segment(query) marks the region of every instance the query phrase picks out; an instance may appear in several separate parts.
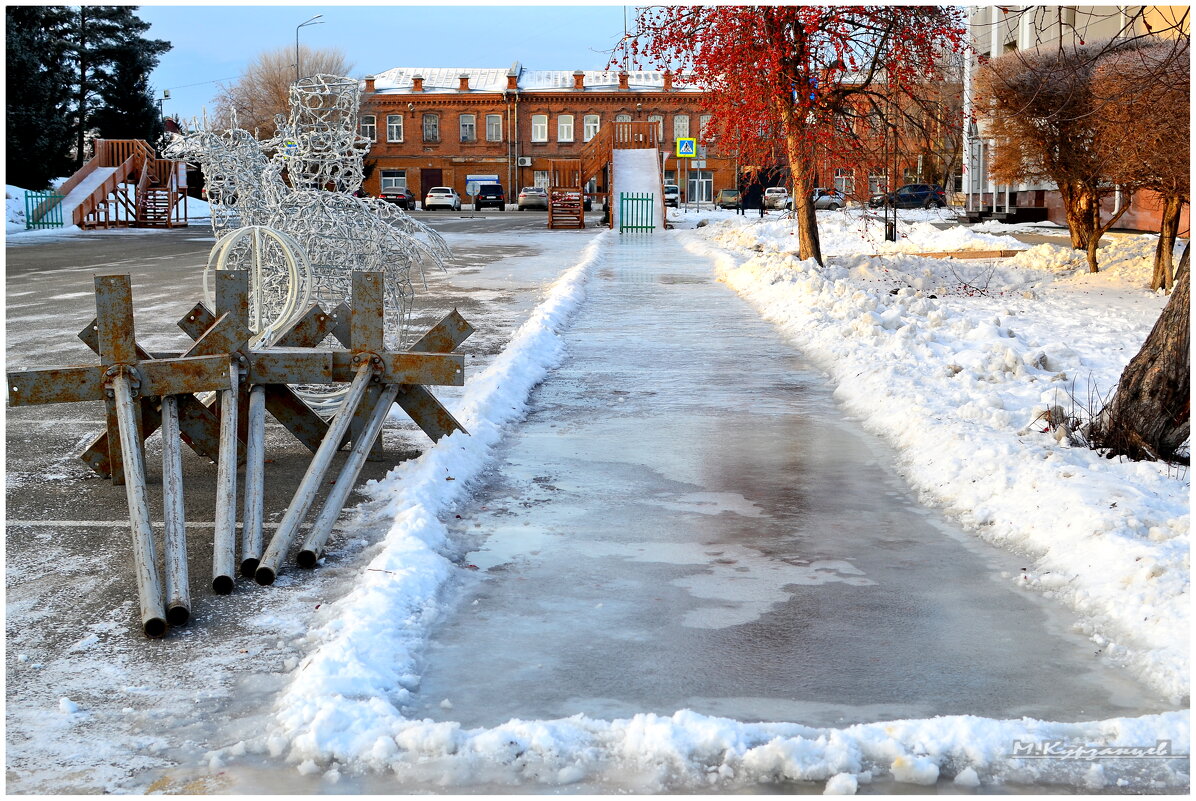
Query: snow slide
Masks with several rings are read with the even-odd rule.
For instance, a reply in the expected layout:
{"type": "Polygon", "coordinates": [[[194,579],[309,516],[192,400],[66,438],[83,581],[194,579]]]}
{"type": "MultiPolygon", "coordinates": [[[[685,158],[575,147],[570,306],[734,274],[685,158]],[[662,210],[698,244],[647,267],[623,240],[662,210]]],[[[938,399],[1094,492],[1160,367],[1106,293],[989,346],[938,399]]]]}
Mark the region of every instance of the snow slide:
{"type": "Polygon", "coordinates": [[[619,197],[623,193],[650,193],[654,198],[653,209],[654,223],[659,231],[664,231],[663,206],[660,157],[657,149],[616,149],[613,154],[611,200],[612,218],[616,231],[621,223],[619,197]]]}
{"type": "Polygon", "coordinates": [[[78,184],[64,199],[61,204],[64,225],[69,225],[73,223],[73,215],[76,208],[83,202],[112,175],[116,172],[117,168],[109,167],[97,167],[78,184]]]}

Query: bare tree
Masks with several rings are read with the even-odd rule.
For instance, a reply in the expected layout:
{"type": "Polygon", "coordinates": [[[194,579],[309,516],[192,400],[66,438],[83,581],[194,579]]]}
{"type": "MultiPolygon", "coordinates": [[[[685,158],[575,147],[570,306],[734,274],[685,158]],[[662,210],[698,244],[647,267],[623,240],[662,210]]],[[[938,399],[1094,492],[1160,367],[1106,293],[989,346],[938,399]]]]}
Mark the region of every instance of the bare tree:
{"type": "Polygon", "coordinates": [[[1093,74],[1093,93],[1103,112],[1096,116],[1096,149],[1103,152],[1109,180],[1128,187],[1151,190],[1159,196],[1162,206],[1160,237],[1156,252],[1152,288],[1172,290],[1174,269],[1172,256],[1184,206],[1190,203],[1190,72],[1189,41],[1185,38],[1160,41],[1147,47],[1111,54],[1100,61],[1093,74]]]}
{"type": "MultiPolygon", "coordinates": [[[[220,129],[237,127],[253,132],[260,138],[268,138],[276,132],[275,115],[287,115],[289,91],[296,77],[295,50],[289,47],[284,47],[260,53],[236,82],[222,87],[216,99],[213,127],[220,129]]],[[[330,74],[335,75],[347,75],[352,66],[341,50],[334,48],[309,48],[301,45],[299,52],[302,75],[330,74]]]]}
{"type": "Polygon", "coordinates": [[[1160,460],[1186,462],[1191,458],[1180,451],[1190,436],[1190,312],[1189,245],[1181,259],[1172,295],[1139,353],[1132,359],[1123,372],[1113,399],[1092,421],[1088,430],[1089,439],[1095,447],[1105,449],[1108,456],[1124,456],[1136,460],[1160,460]]]}

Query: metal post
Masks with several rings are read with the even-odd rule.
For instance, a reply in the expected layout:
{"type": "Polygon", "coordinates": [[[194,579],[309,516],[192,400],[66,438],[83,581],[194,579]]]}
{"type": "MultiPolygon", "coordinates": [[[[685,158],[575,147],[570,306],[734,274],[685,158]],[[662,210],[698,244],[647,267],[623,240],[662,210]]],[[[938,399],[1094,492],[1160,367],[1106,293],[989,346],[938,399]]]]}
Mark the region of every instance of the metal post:
{"type": "Polygon", "coordinates": [[[111,381],[123,460],[125,482],[133,540],[133,552],[141,612],[143,633],[150,637],[162,637],[167,627],[163,606],[162,589],[157,568],[145,478],[145,463],[137,433],[137,420],[140,410],[133,397],[126,368],[120,368],[111,381]]]}
{"type": "Polygon", "coordinates": [[[362,398],[372,378],[373,366],[367,353],[365,362],[360,365],[341,408],[329,427],[296,492],[255,573],[255,580],[261,585],[269,585],[274,582],[281,562],[310,507],[326,472],[348,429],[355,410],[362,398]]]}
{"type": "Polygon", "coordinates": [[[162,401],[162,458],[164,522],[164,549],[167,621],[172,625],[178,626],[189,622],[190,612],[189,579],[186,546],[182,462],[177,396],[163,396],[162,401]]]}
{"type": "Polygon", "coordinates": [[[249,394],[244,499],[244,510],[242,526],[242,551],[241,574],[248,579],[254,577],[259,562],[262,550],[263,497],[264,485],[264,440],[266,393],[265,386],[257,385],[252,387],[249,394]]]}
{"type": "Polygon", "coordinates": [[[238,451],[237,426],[238,383],[239,371],[235,355],[229,369],[230,388],[220,390],[220,435],[218,465],[216,509],[214,526],[213,589],[217,594],[225,595],[231,593],[234,587],[236,531],[236,494],[238,451]]]}
{"type": "Polygon", "coordinates": [[[385,387],[366,424],[354,445],[335,484],[330,492],[320,513],[308,534],[297,557],[299,567],[314,568],[323,551],[331,530],[343,507],[371,450],[373,443],[379,435],[388,412],[398,393],[399,385],[390,384],[385,387]]]}

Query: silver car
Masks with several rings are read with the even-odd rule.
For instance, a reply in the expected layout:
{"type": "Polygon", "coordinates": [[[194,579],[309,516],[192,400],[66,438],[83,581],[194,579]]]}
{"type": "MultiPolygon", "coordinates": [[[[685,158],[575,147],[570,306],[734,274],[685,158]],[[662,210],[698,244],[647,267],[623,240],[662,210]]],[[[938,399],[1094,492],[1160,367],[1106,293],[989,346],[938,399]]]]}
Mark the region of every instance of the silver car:
{"type": "Polygon", "coordinates": [[[522,188],[517,199],[517,207],[520,212],[531,208],[548,209],[548,202],[547,191],[540,187],[531,186],[522,188]]]}
{"type": "Polygon", "coordinates": [[[846,200],[844,196],[835,190],[823,188],[815,188],[812,192],[812,197],[815,209],[836,210],[846,205],[846,200]]]}

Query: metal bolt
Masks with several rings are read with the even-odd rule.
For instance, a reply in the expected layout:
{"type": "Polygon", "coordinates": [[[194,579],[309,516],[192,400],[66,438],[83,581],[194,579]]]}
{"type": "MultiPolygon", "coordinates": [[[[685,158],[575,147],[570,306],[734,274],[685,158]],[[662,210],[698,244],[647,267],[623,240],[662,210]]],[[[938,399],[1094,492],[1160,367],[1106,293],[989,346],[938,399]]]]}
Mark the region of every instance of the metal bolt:
{"type": "Polygon", "coordinates": [[[106,375],[110,376],[114,376],[118,370],[114,365],[106,370],[106,375]]]}
{"type": "Polygon", "coordinates": [[[376,355],[372,357],[372,363],[375,364],[381,364],[382,359],[378,356],[376,355]]]}

